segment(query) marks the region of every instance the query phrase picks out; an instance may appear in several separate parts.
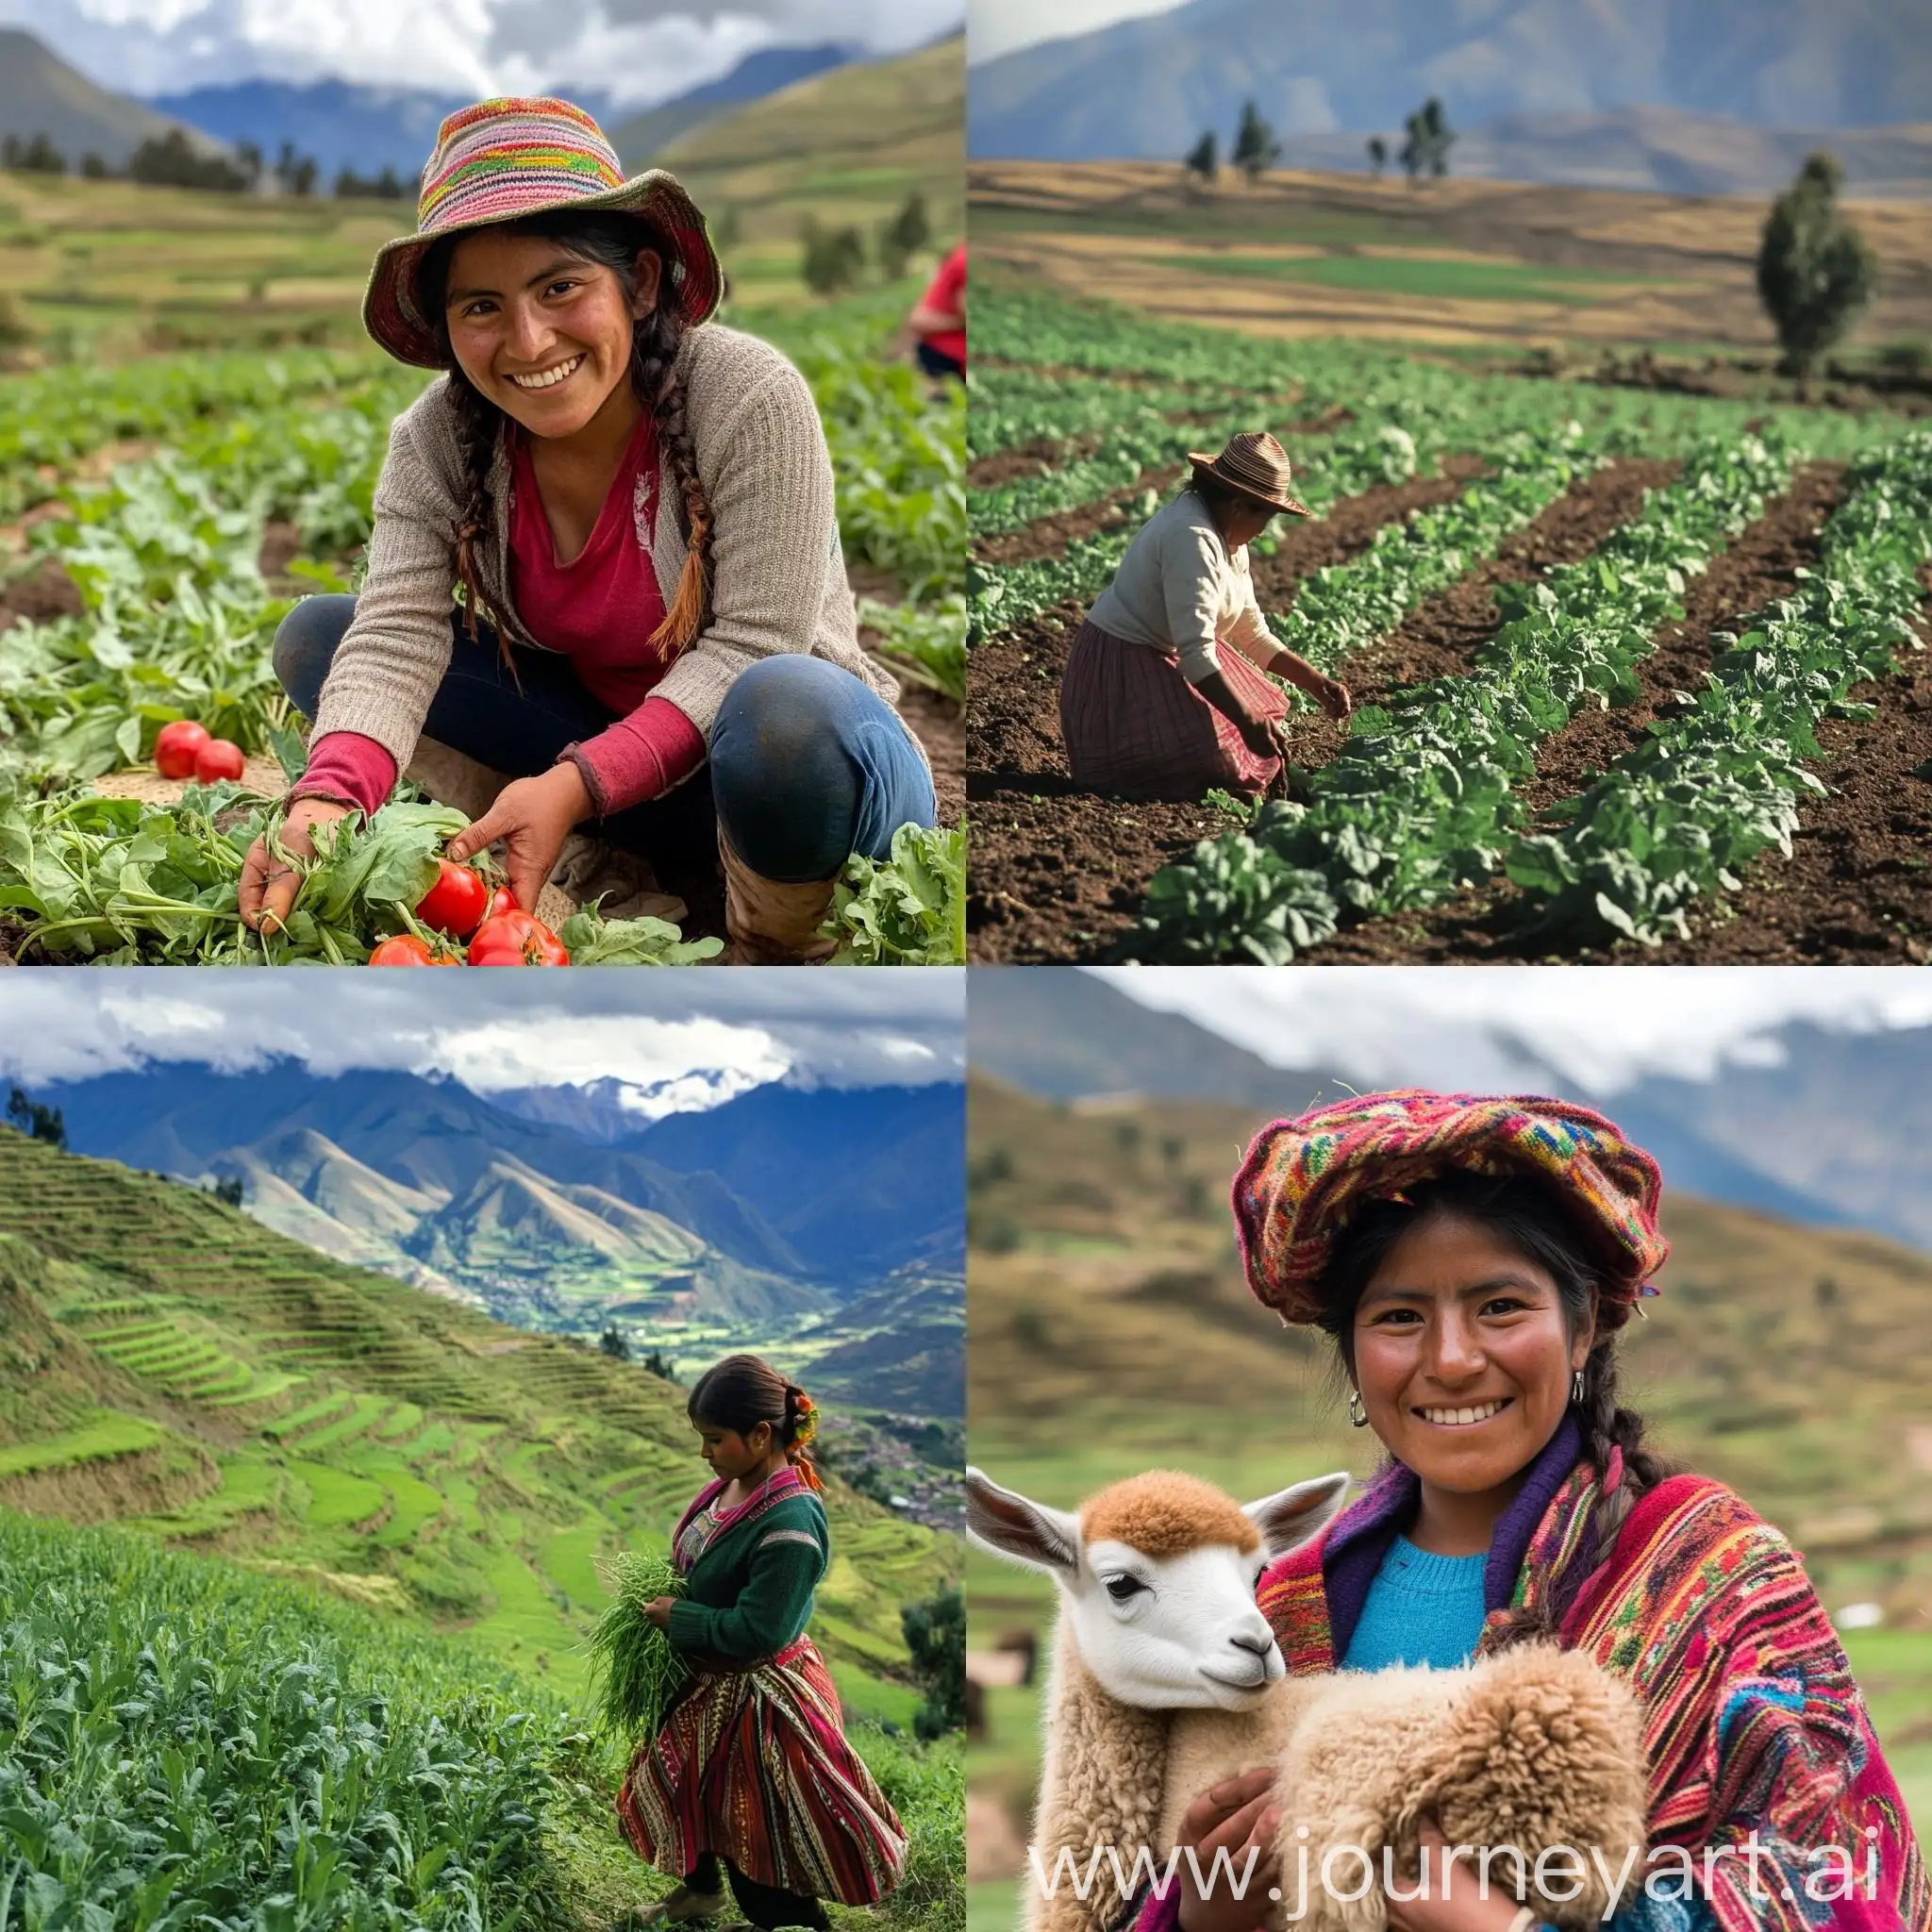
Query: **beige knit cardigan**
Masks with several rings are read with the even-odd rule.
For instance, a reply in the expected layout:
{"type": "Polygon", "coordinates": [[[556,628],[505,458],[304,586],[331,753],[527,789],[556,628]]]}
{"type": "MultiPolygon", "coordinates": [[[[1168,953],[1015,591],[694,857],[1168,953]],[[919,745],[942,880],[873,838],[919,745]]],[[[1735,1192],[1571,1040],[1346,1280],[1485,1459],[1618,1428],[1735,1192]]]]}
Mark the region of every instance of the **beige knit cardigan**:
{"type": "MultiPolygon", "coordinates": [[[[678,356],[697,467],[713,510],[711,622],[654,688],[708,737],[723,697],[739,674],[761,658],[807,652],[841,666],[891,703],[899,688],[858,646],[855,604],[841,551],[830,459],[816,406],[804,376],[778,350],[758,338],[709,322],[686,333],[678,356]]],[[[402,770],[411,761],[427,710],[451,660],[455,535],[468,492],[448,376],[435,382],[395,421],[374,498],[375,521],[365,581],[324,685],[313,735],[347,730],[381,742],[402,770]]],[[[488,482],[493,541],[475,544],[481,608],[513,642],[540,649],[514,608],[507,583],[511,462],[500,442],[488,482]]],[[[687,555],[675,482],[661,455],[654,528],[647,518],[641,484],[633,508],[637,541],[648,550],[668,608],[687,555]]]]}

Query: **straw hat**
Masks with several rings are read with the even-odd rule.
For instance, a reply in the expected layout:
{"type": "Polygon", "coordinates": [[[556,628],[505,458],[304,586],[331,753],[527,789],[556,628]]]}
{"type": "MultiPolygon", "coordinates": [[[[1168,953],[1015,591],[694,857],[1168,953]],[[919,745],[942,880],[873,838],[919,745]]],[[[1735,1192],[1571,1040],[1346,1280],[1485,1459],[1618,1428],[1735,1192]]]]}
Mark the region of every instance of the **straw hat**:
{"type": "Polygon", "coordinates": [[[672,297],[689,326],[713,314],[723,294],[723,274],[702,214],[674,175],[655,168],[626,180],[615,152],[591,115],[561,98],[488,99],[445,117],[423,176],[417,233],[386,242],[375,258],[363,306],[364,324],[375,341],[399,360],[432,369],[445,366],[433,317],[422,313],[416,298],[415,275],[423,255],[441,237],[553,209],[617,209],[648,218],[670,245],[665,272],[672,297]]]}
{"type": "Polygon", "coordinates": [[[1267,432],[1244,432],[1232,437],[1218,457],[1191,451],[1188,458],[1197,477],[1207,476],[1256,499],[1273,508],[1307,518],[1313,513],[1288,492],[1291,467],[1283,444],[1267,432]]]}

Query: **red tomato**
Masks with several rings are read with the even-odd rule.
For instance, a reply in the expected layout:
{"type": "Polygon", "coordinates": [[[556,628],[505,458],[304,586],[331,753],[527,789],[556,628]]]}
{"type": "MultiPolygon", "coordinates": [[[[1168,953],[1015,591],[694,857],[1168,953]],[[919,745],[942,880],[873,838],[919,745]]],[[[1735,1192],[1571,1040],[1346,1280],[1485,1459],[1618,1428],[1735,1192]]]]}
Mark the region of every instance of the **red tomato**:
{"type": "Polygon", "coordinates": [[[402,934],[383,940],[373,949],[368,963],[372,966],[445,966],[459,963],[453,956],[436,956],[423,940],[413,934],[402,934]]]}
{"type": "Polygon", "coordinates": [[[513,894],[508,887],[498,887],[491,895],[484,916],[486,920],[520,909],[513,894]]]}
{"type": "Polygon", "coordinates": [[[417,917],[428,925],[465,940],[484,922],[491,897],[486,882],[478,873],[464,865],[441,858],[437,880],[414,909],[417,917]]]}
{"type": "Polygon", "coordinates": [[[193,761],[193,774],[202,784],[212,784],[222,779],[241,779],[244,773],[244,756],[239,745],[227,740],[209,739],[198,747],[193,761]]]}
{"type": "Polygon", "coordinates": [[[173,780],[194,776],[197,753],[211,741],[208,730],[196,721],[179,720],[164,725],[158,735],[155,747],[155,764],[160,774],[173,780]]]}
{"type": "Polygon", "coordinates": [[[517,909],[486,920],[470,941],[467,957],[471,966],[568,966],[571,962],[567,949],[541,921],[517,909]]]}

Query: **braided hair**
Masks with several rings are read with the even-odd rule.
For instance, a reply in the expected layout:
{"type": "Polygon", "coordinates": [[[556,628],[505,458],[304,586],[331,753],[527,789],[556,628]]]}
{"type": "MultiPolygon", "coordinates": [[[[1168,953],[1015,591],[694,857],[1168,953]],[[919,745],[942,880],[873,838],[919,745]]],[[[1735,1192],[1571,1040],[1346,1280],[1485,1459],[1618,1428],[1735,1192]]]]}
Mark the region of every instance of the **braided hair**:
{"type": "MultiPolygon", "coordinates": [[[[1347,1386],[1355,1384],[1354,1318],[1363,1295],[1384,1259],[1405,1235],[1435,1217],[1453,1216],[1479,1224],[1547,1273],[1556,1284],[1567,1333],[1573,1339],[1590,1328],[1602,1276],[1580,1230],[1550,1191],[1526,1178],[1457,1172],[1405,1190],[1406,1199],[1374,1202],[1363,1208],[1341,1236],[1320,1288],[1324,1307],[1317,1323],[1337,1345],[1339,1376],[1347,1386]]],[[[1672,1464],[1645,1445],[1643,1417],[1620,1403],[1615,1331],[1607,1328],[1594,1340],[1582,1370],[1582,1394],[1570,1402],[1581,1431],[1584,1454],[1601,1476],[1608,1475],[1613,1452],[1622,1452],[1622,1481],[1601,1498],[1591,1524],[1562,1573],[1553,1579],[1541,1609],[1513,1609],[1502,1631],[1488,1641],[1491,1649],[1554,1635],[1585,1580],[1610,1548],[1637,1500],[1674,1472],[1672,1464]]]]}
{"type": "MultiPolygon", "coordinates": [[[[657,228],[642,217],[613,210],[562,209],[498,224],[494,232],[551,240],[575,258],[611,269],[628,306],[634,304],[638,289],[637,258],[644,249],[657,251],[663,264],[657,307],[634,323],[628,376],[640,405],[650,414],[678,492],[680,523],[689,549],[674,599],[649,643],[673,658],[697,639],[708,614],[713,513],[701,477],[687,417],[687,396],[676,364],[685,327],[675,304],[671,270],[675,253],[657,228]]],[[[475,544],[492,540],[488,482],[506,420],[504,412],[476,390],[456,358],[449,338],[445,296],[458,234],[443,238],[426,251],[416,274],[419,307],[433,319],[447,369],[465,472],[465,497],[453,532],[458,584],[461,591],[468,634],[475,640],[478,599],[475,544]]],[[[509,663],[508,644],[499,639],[505,660],[509,663]]]]}
{"type": "Polygon", "coordinates": [[[806,1391],[755,1354],[737,1354],[724,1358],[705,1372],[693,1386],[686,1406],[690,1421],[746,1435],[760,1423],[768,1424],[789,1462],[810,1490],[823,1490],[824,1484],[808,1446],[817,1431],[818,1410],[806,1391]]]}

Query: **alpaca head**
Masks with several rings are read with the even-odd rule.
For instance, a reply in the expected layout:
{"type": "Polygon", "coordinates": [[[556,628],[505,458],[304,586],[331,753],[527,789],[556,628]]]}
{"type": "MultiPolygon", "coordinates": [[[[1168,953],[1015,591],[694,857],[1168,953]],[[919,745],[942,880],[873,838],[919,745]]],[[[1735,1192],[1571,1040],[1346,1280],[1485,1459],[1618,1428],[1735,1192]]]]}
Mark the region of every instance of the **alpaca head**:
{"type": "Polygon", "coordinates": [[[1148,1709],[1251,1707],[1286,1674],[1272,1630],[1255,1602],[1256,1583],[1268,1562],[1312,1538],[1341,1507],[1351,1481],[1346,1472],[1324,1475],[1241,1507],[1211,1485],[1179,1473],[1155,1470],[1102,1489],[1072,1515],[1000,1487],[975,1468],[968,1468],[966,1484],[968,1538],[996,1554],[1053,1577],[1063,1619],[1088,1669],[1107,1692],[1126,1707],[1148,1709]]]}

